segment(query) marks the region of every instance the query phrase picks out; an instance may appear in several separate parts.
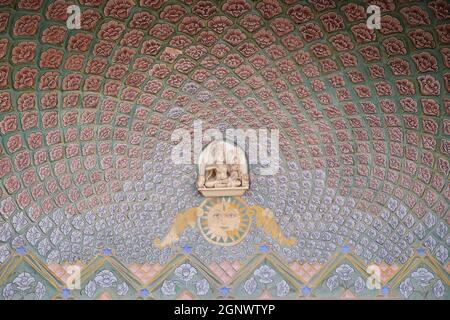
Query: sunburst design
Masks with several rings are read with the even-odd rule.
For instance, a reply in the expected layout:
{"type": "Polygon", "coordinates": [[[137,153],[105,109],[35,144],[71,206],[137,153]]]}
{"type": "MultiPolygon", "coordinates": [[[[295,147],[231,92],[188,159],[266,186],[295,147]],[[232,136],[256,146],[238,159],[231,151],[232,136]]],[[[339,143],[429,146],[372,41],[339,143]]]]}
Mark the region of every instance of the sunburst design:
{"type": "Polygon", "coordinates": [[[231,246],[240,242],[246,235],[249,231],[251,226],[251,218],[247,210],[245,203],[239,198],[234,198],[228,197],[226,198],[214,198],[205,200],[203,204],[200,206],[202,214],[198,215],[198,226],[205,239],[212,243],[224,246],[231,246]]]}
{"type": "Polygon", "coordinates": [[[244,200],[238,197],[220,197],[215,198],[208,198],[202,203],[200,207],[192,208],[184,212],[180,212],[176,217],[167,235],[163,239],[155,238],[154,245],[159,248],[163,248],[171,245],[179,240],[181,235],[187,227],[198,228],[205,239],[214,244],[224,246],[230,246],[238,244],[248,233],[254,219],[256,227],[261,228],[263,232],[279,243],[284,246],[292,246],[295,242],[295,238],[286,238],[270,210],[255,206],[248,207],[244,200]]]}

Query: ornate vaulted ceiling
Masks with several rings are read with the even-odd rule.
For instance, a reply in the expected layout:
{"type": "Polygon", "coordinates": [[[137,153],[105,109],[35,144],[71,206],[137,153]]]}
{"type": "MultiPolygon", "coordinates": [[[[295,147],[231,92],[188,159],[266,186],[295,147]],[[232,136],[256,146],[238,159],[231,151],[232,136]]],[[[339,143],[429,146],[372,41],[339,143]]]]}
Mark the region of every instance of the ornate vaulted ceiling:
{"type": "MultiPolygon", "coordinates": [[[[446,0],[425,1],[241,0],[210,1],[118,0],[0,0],[0,268],[15,263],[26,271],[0,276],[0,289],[6,299],[11,291],[4,289],[15,277],[58,278],[65,263],[81,263],[98,275],[88,283],[88,293],[114,277],[118,296],[137,295],[142,286],[152,297],[172,296],[170,284],[160,290],[154,277],[167,277],[158,271],[183,262],[179,254],[193,257],[186,264],[198,271],[203,262],[218,279],[205,278],[211,288],[210,296],[227,295],[217,288],[235,286],[230,295],[248,297],[249,280],[239,270],[257,276],[270,268],[278,278],[290,267],[284,278],[297,292],[312,287],[316,296],[328,296],[335,285],[310,280],[319,269],[324,274],[320,279],[333,279],[333,272],[345,275],[374,262],[391,271],[394,283],[386,287],[404,286],[392,295],[410,297],[415,288],[408,279],[433,277],[434,292],[448,294],[450,130],[450,6],[446,0]],[[195,165],[174,165],[170,159],[172,132],[179,127],[193,130],[193,121],[201,119],[205,128],[267,128],[280,130],[281,171],[275,176],[258,175],[258,166],[252,166],[250,190],[244,198],[248,204],[271,209],[280,227],[297,242],[293,247],[282,247],[255,227],[239,245],[225,248],[209,243],[195,230],[187,230],[176,245],[160,250],[153,245],[154,239],[166,233],[177,213],[200,204],[204,200],[195,188],[196,170],[195,165]],[[73,3],[81,8],[81,30],[66,28],[67,7],[73,3]],[[371,4],[381,7],[381,30],[368,30],[366,8],[371,4]],[[45,272],[28,271],[36,260],[50,270],[45,272]],[[115,261],[98,263],[102,254],[115,261]],[[341,261],[339,272],[330,264],[341,261]],[[240,281],[246,280],[247,287],[242,290],[240,281]]],[[[63,285],[56,280],[40,280],[47,298],[58,294],[63,285]]]]}

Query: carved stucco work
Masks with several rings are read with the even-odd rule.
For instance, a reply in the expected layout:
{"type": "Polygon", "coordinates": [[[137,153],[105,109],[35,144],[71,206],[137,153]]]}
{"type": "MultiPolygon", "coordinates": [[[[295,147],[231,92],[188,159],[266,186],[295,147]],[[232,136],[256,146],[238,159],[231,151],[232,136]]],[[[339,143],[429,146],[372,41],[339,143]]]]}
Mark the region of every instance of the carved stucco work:
{"type": "Polygon", "coordinates": [[[243,150],[239,147],[223,140],[215,140],[206,146],[199,156],[198,170],[197,187],[201,194],[206,197],[215,196],[242,196],[249,187],[249,180],[247,159],[243,150]]]}
{"type": "Polygon", "coordinates": [[[78,299],[331,298],[449,299],[450,103],[450,56],[449,3],[444,0],[345,0],[220,0],[0,0],[0,299],[78,299]],[[197,165],[175,165],[171,160],[171,135],[177,128],[192,130],[195,120],[202,120],[204,128],[280,129],[280,171],[274,176],[263,176],[259,165],[248,166],[250,188],[239,198],[205,198],[197,191],[197,165]],[[381,29],[368,30],[366,9],[371,3],[381,8],[381,29]],[[82,11],[80,29],[67,30],[67,6],[78,5],[82,11]],[[381,269],[381,289],[370,290],[366,285],[369,264],[381,269]],[[74,268],[81,271],[80,289],[66,288],[74,268]]]}

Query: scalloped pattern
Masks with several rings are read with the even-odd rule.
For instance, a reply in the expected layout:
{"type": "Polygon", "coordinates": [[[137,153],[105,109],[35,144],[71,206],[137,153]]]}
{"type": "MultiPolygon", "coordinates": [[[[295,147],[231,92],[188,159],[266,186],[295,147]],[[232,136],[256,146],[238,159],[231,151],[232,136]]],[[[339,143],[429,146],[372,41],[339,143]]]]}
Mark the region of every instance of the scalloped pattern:
{"type": "MultiPolygon", "coordinates": [[[[195,166],[176,166],[170,162],[171,134],[177,127],[192,130],[194,120],[202,119],[204,128],[267,128],[280,130],[281,172],[272,177],[258,175],[259,167],[251,167],[251,189],[244,198],[248,203],[270,208],[287,234],[298,239],[296,247],[282,248],[254,229],[236,248],[214,248],[194,231],[185,232],[179,245],[191,245],[194,253],[228,277],[222,265],[228,261],[242,261],[258,252],[258,244],[267,243],[289,264],[323,265],[345,245],[365,262],[386,263],[386,270],[405,264],[419,247],[424,248],[443,266],[448,265],[450,184],[450,46],[449,3],[444,0],[423,1],[395,0],[342,1],[324,0],[295,1],[291,0],[190,0],[176,1],[154,0],[0,0],[0,264],[4,264],[23,246],[47,263],[87,262],[107,248],[125,264],[163,265],[180,250],[178,245],[161,251],[151,245],[154,238],[166,233],[176,213],[197,205],[203,200],[195,190],[195,166]],[[367,5],[378,4],[382,10],[381,30],[370,30],[365,26],[367,5]],[[81,6],[81,30],[67,30],[67,6],[81,6]]],[[[136,267],[144,279],[148,273],[136,267]]]]}

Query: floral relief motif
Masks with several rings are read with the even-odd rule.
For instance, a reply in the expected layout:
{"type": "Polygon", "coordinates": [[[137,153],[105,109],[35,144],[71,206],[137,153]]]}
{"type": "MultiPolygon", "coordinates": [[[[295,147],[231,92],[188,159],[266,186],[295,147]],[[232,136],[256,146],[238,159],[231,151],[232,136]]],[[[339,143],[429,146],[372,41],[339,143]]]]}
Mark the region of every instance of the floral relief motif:
{"type": "Polygon", "coordinates": [[[21,43],[13,48],[12,52],[12,56],[11,58],[12,62],[16,64],[21,63],[30,62],[34,60],[36,52],[36,44],[33,42],[21,42],[21,43]]]}
{"type": "Polygon", "coordinates": [[[420,267],[411,273],[399,286],[399,290],[403,297],[408,298],[414,294],[419,294],[423,299],[432,298],[432,294],[436,300],[443,297],[445,292],[445,288],[443,285],[441,280],[436,280],[435,276],[426,268],[420,267]]]}
{"type": "Polygon", "coordinates": [[[402,32],[403,28],[400,22],[397,18],[388,15],[381,17],[381,27],[380,32],[385,35],[393,34],[402,32]]]}
{"type": "Polygon", "coordinates": [[[25,15],[17,19],[14,26],[13,33],[16,36],[33,36],[38,30],[38,25],[40,21],[40,17],[36,15],[28,15],[30,16],[25,15]]]}
{"type": "Polygon", "coordinates": [[[126,19],[129,15],[130,11],[135,4],[135,2],[131,0],[108,0],[104,8],[104,12],[106,16],[110,16],[121,20],[126,19]]]}
{"type": "Polygon", "coordinates": [[[435,47],[435,43],[432,34],[428,32],[421,29],[417,29],[409,32],[408,35],[412,42],[414,46],[418,49],[433,48],[435,47]]]}
{"type": "Polygon", "coordinates": [[[292,291],[290,284],[279,276],[276,271],[269,266],[265,264],[253,271],[253,276],[246,280],[243,284],[242,288],[245,293],[250,296],[253,296],[260,293],[265,290],[270,290],[268,291],[273,292],[274,296],[282,298],[288,296],[292,291]]]}
{"type": "Polygon", "coordinates": [[[282,9],[280,5],[277,0],[261,0],[256,6],[257,9],[261,12],[262,16],[266,19],[270,19],[275,16],[281,13],[282,9]]]}
{"type": "Polygon", "coordinates": [[[424,75],[426,76],[419,76],[417,79],[419,82],[420,89],[423,95],[428,96],[432,95],[436,96],[440,94],[440,84],[433,76],[429,75],[424,75]]]}
{"type": "Polygon", "coordinates": [[[442,20],[449,17],[448,16],[449,4],[443,0],[435,0],[437,1],[432,1],[428,3],[428,7],[431,8],[435,15],[437,19],[442,20]]]}
{"type": "Polygon", "coordinates": [[[190,281],[194,276],[197,272],[197,270],[189,264],[183,264],[175,270],[175,275],[182,280],[186,282],[190,281]]]}
{"type": "Polygon", "coordinates": [[[45,285],[41,282],[36,280],[30,273],[26,272],[22,272],[11,282],[6,285],[3,289],[2,293],[4,300],[21,299],[26,299],[41,300],[45,297],[46,293],[45,285]]]}
{"type": "Polygon", "coordinates": [[[80,20],[81,24],[81,29],[86,30],[90,30],[94,29],[101,16],[99,13],[93,10],[87,10],[82,13],[80,20]]]}
{"type": "Polygon", "coordinates": [[[414,55],[413,54],[413,59],[419,72],[436,71],[438,70],[437,61],[435,57],[429,53],[428,52],[425,52],[414,55]]]}
{"type": "Polygon", "coordinates": [[[175,283],[173,281],[165,280],[161,288],[162,293],[167,296],[169,296],[174,295],[176,291],[175,292],[176,287],[175,283]]]}
{"type": "Polygon", "coordinates": [[[15,74],[14,82],[14,86],[16,89],[20,89],[31,88],[35,86],[35,81],[37,76],[38,70],[29,67],[25,67],[21,69],[15,74]]]}
{"type": "Polygon", "coordinates": [[[41,38],[44,43],[53,44],[60,44],[63,42],[66,32],[66,28],[61,26],[56,26],[52,25],[54,26],[50,26],[43,31],[41,38]]]}
{"type": "Polygon", "coordinates": [[[63,55],[64,53],[62,51],[51,48],[41,53],[40,62],[40,67],[43,68],[58,69],[61,64],[63,59],[63,55]]]}
{"type": "Polygon", "coordinates": [[[133,28],[142,29],[147,29],[150,25],[155,19],[156,18],[149,13],[150,12],[143,11],[142,12],[138,12],[134,13],[130,22],[130,26],[133,28]]]}
{"type": "Polygon", "coordinates": [[[126,282],[121,282],[114,274],[114,273],[107,269],[103,269],[96,273],[95,277],[86,284],[83,290],[87,297],[93,298],[96,293],[100,290],[106,288],[115,288],[115,291],[118,296],[126,296],[130,289],[126,282]]]}
{"type": "Polygon", "coordinates": [[[46,13],[46,18],[50,20],[65,21],[67,20],[68,16],[67,9],[69,5],[69,3],[68,3],[63,0],[56,0],[48,6],[46,13]]]}
{"type": "Polygon", "coordinates": [[[262,266],[256,270],[255,269],[254,275],[260,282],[265,284],[273,282],[272,277],[276,274],[274,270],[272,269],[267,265],[264,265],[262,266]]]}
{"type": "Polygon", "coordinates": [[[327,288],[331,291],[337,290],[335,289],[340,288],[348,290],[352,289],[355,293],[359,293],[363,291],[366,287],[366,283],[362,277],[356,276],[354,268],[347,264],[342,264],[337,268],[332,276],[327,279],[326,284],[327,288]]]}
{"type": "Polygon", "coordinates": [[[403,8],[399,11],[405,18],[408,24],[409,24],[413,26],[417,26],[430,24],[430,20],[428,15],[427,12],[422,9],[418,6],[410,6],[412,7],[403,8]]]}
{"type": "Polygon", "coordinates": [[[211,291],[211,287],[209,281],[205,278],[197,277],[200,276],[196,269],[192,265],[188,263],[184,263],[175,269],[174,274],[175,277],[171,280],[167,279],[161,284],[160,290],[163,296],[169,297],[173,296],[182,290],[187,289],[195,294],[200,297],[205,296],[211,291]]]}
{"type": "Polygon", "coordinates": [[[245,1],[247,0],[226,0],[222,7],[223,10],[228,13],[234,17],[239,17],[243,14],[250,9],[250,5],[245,1]]]}

